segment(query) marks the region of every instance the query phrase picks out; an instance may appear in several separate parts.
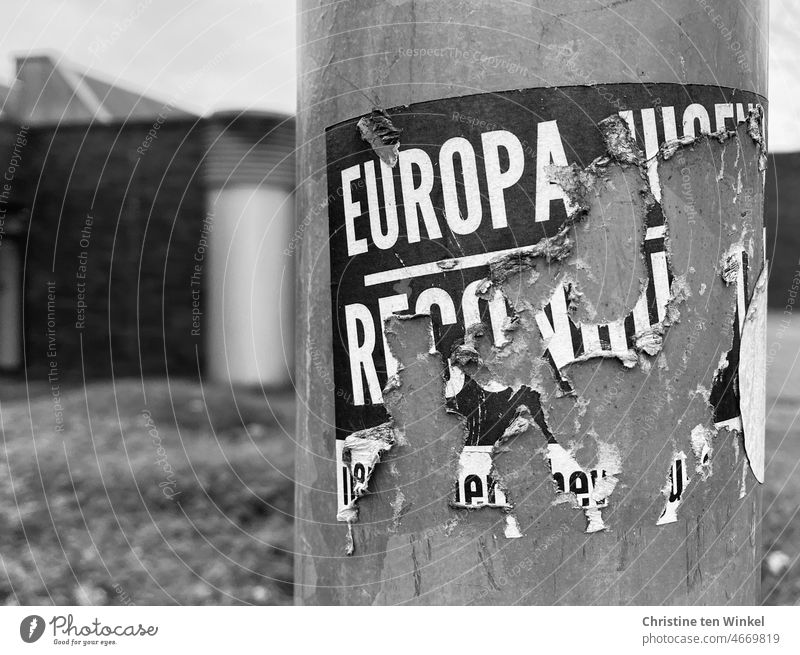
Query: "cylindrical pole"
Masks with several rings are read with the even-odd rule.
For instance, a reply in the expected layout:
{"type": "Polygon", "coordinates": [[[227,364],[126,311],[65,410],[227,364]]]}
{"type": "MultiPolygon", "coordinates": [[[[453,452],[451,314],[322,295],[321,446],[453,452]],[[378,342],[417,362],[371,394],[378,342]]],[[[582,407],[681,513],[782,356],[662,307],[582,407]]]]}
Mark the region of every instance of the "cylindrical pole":
{"type": "Polygon", "coordinates": [[[758,597],[760,554],[759,480],[763,480],[763,254],[762,207],[767,46],[767,5],[762,0],[645,2],[406,0],[388,2],[303,0],[300,7],[297,199],[297,385],[296,601],[305,604],[624,604],[750,604],[758,597]]]}

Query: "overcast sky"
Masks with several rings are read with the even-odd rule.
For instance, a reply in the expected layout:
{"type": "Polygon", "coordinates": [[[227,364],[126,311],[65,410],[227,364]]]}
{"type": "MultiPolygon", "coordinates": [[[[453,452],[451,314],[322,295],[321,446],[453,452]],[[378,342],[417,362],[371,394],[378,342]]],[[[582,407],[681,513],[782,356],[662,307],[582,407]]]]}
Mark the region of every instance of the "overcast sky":
{"type": "MultiPolygon", "coordinates": [[[[0,80],[8,83],[13,75],[11,55],[33,49],[49,49],[62,53],[71,61],[111,80],[118,79],[139,90],[167,100],[177,93],[178,103],[199,113],[228,108],[249,108],[293,112],[295,108],[295,2],[291,0],[13,0],[6,0],[0,30],[0,80]]],[[[772,0],[770,71],[770,148],[774,151],[800,150],[799,97],[800,89],[800,4],[795,0],[772,0]]]]}
{"type": "Polygon", "coordinates": [[[58,51],[74,63],[107,79],[124,81],[128,87],[163,98],[170,98],[191,80],[186,89],[178,94],[177,102],[200,113],[227,108],[254,108],[293,112],[295,107],[295,3],[291,0],[13,0],[4,0],[3,20],[0,24],[0,79],[7,83],[13,75],[11,55],[33,49],[48,49],[58,51]]]}

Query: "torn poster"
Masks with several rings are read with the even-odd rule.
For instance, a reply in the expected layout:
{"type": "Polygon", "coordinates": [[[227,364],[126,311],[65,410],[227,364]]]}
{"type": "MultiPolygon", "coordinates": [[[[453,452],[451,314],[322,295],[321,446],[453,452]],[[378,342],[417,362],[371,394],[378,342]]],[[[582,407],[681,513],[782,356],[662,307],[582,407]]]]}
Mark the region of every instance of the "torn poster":
{"type": "Polygon", "coordinates": [[[746,453],[752,471],[758,482],[763,483],[765,474],[764,451],[766,407],[766,361],[767,263],[766,258],[752,292],[749,294],[750,256],[747,250],[740,246],[735,246],[723,256],[721,276],[727,285],[736,285],[736,305],[733,328],[733,344],[722,359],[714,377],[710,398],[714,411],[714,428],[719,429],[725,428],[743,433],[746,453]]]}
{"type": "Polygon", "coordinates": [[[664,507],[656,523],[658,525],[663,525],[676,522],[678,519],[678,509],[683,499],[684,492],[690,481],[687,470],[686,461],[686,454],[682,451],[676,454],[669,471],[666,484],[662,492],[665,498],[664,507]]]}
{"type": "Polygon", "coordinates": [[[341,521],[354,522],[358,518],[357,499],[367,493],[369,481],[375,468],[384,453],[390,450],[396,442],[394,425],[390,421],[375,427],[356,432],[348,436],[341,444],[340,456],[343,463],[341,470],[342,474],[339,484],[340,503],[336,518],[341,521]]]}
{"type": "Polygon", "coordinates": [[[723,257],[721,274],[724,282],[735,287],[736,301],[733,325],[733,337],[731,347],[726,353],[715,373],[709,401],[714,408],[714,426],[718,429],[725,428],[742,432],[742,427],[739,396],[739,358],[741,346],[741,332],[746,312],[750,257],[745,249],[739,246],[733,248],[723,257]]]}
{"type": "Polygon", "coordinates": [[[509,508],[504,491],[493,475],[493,463],[492,454],[495,446],[465,446],[459,457],[459,471],[455,494],[454,506],[468,508],[478,508],[483,506],[505,508],[509,508]]]}
{"type": "Polygon", "coordinates": [[[598,443],[598,462],[594,468],[587,470],[580,466],[571,452],[556,443],[550,443],[547,449],[547,456],[557,494],[556,503],[563,502],[569,503],[575,508],[584,510],[587,520],[586,533],[597,532],[606,528],[601,509],[607,506],[607,502],[617,483],[617,475],[621,472],[620,455],[612,444],[598,443]]]}
{"type": "Polygon", "coordinates": [[[494,474],[493,454],[496,446],[465,446],[459,456],[458,472],[454,500],[450,503],[452,507],[466,509],[497,508],[506,511],[504,534],[506,538],[519,538],[523,536],[516,516],[512,512],[513,506],[508,500],[501,484],[494,474]]]}
{"type": "Polygon", "coordinates": [[[766,377],[767,266],[765,262],[749,304],[742,329],[741,348],[739,365],[740,401],[745,450],[752,471],[757,480],[763,484],[765,473],[765,455],[766,377]]]}
{"type": "MultiPolygon", "coordinates": [[[[536,314],[535,325],[544,347],[544,356],[564,394],[574,393],[564,369],[595,357],[613,357],[628,367],[659,352],[669,326],[670,299],[677,296],[681,277],[673,272],[666,243],[670,230],[661,208],[661,193],[657,165],[700,134],[724,136],[749,119],[764,98],[750,92],[710,86],[669,84],[622,84],[605,86],[615,105],[590,86],[528,89],[450,98],[375,112],[336,124],[326,129],[337,469],[339,514],[357,497],[353,463],[344,461],[344,441],[352,434],[387,423],[391,418],[383,403],[384,390],[401,368],[388,347],[384,321],[393,314],[424,314],[432,317],[432,350],[442,355],[446,408],[463,416],[466,434],[458,465],[458,503],[504,509],[514,497],[492,477],[492,449],[525,404],[548,448],[579,436],[554,433],[544,416],[539,393],[529,384],[511,385],[474,376],[471,363],[481,356],[470,342],[479,329],[496,348],[505,348],[518,321],[513,305],[490,284],[499,262],[536,257],[544,263],[529,275],[531,289],[548,291],[536,314]],[[569,280],[557,279],[555,263],[572,254],[572,228],[585,208],[560,177],[569,169],[580,182],[581,172],[612,165],[637,167],[644,171],[647,200],[642,231],[647,279],[632,309],[597,321],[579,321],[575,314],[576,290],[569,280]],[[628,127],[621,131],[609,116],[628,127]]],[[[557,491],[586,511],[590,530],[602,529],[602,510],[617,479],[619,465],[582,468],[554,451],[550,458],[557,491]]],[[[711,393],[716,423],[739,421],[738,357],[739,334],[711,393]]],[[[735,275],[747,296],[746,261],[735,275]]],[[[608,443],[611,434],[598,437],[608,443]]]]}
{"type": "Polygon", "coordinates": [[[649,335],[657,347],[661,341],[660,331],[655,329],[667,320],[667,306],[670,298],[673,279],[665,249],[666,228],[663,215],[660,211],[648,212],[644,248],[646,255],[648,281],[631,312],[613,322],[602,324],[576,324],[569,313],[569,287],[557,287],[550,301],[535,318],[544,339],[548,341],[547,353],[558,372],[569,364],[594,357],[615,357],[628,367],[634,365],[637,359],[636,350],[647,350],[648,346],[640,340],[649,335]]]}

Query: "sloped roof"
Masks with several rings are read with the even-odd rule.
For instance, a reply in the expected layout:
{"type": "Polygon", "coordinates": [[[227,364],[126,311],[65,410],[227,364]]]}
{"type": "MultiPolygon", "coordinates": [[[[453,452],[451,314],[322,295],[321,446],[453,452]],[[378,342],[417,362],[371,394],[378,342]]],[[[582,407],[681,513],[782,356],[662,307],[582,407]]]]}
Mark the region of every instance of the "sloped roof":
{"type": "Polygon", "coordinates": [[[7,105],[7,113],[12,113],[19,122],[36,125],[58,123],[154,120],[168,107],[171,117],[194,117],[191,112],[124,87],[116,83],[110,83],[83,71],[53,54],[34,54],[16,57],[17,78],[12,88],[10,101],[7,105]]]}
{"type": "MultiPolygon", "coordinates": [[[[167,102],[162,100],[158,100],[123,88],[119,86],[114,86],[97,78],[88,75],[82,78],[83,83],[89,87],[100,101],[104,109],[112,116],[118,119],[127,117],[131,119],[146,118],[152,118],[163,112],[167,102]]],[[[170,110],[170,115],[174,117],[197,117],[190,112],[176,107],[170,110]]]]}

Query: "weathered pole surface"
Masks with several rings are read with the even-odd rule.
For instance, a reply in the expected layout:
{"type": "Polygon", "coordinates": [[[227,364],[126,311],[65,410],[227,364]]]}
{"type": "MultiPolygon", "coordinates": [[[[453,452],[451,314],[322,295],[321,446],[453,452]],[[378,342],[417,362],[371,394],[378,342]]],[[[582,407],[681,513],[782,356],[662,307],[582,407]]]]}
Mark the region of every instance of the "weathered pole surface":
{"type": "Polygon", "coordinates": [[[297,390],[296,601],[305,604],[751,604],[758,598],[760,555],[760,479],[763,475],[763,253],[762,208],[768,12],[763,0],[502,1],[302,1],[299,13],[298,193],[297,390]]]}

